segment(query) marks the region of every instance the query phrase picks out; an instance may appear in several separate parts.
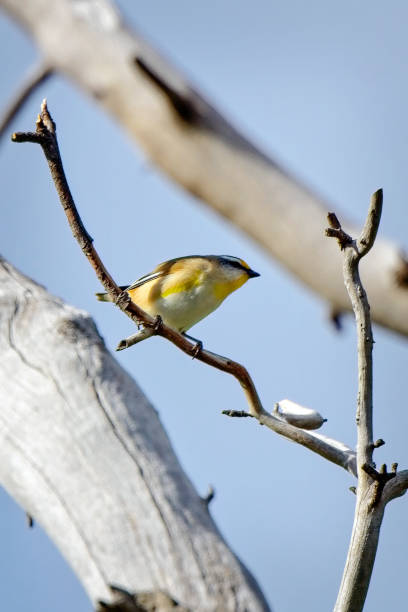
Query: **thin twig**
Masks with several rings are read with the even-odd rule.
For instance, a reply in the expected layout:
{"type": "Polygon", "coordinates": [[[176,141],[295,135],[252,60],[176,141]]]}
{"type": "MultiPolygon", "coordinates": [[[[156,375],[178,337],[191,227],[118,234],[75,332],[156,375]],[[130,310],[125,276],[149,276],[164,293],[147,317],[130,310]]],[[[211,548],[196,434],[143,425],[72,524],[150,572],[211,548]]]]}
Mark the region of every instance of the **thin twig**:
{"type": "MultiPolygon", "coordinates": [[[[154,329],[155,319],[146,313],[130,300],[129,296],[120,289],[106,269],[92,243],[93,241],[85,229],[74,202],[66,179],[58,147],[54,123],[47,109],[46,101],[44,101],[41,108],[41,112],[37,120],[35,133],[14,133],[12,139],[16,142],[34,142],[41,145],[49,165],[52,177],[73,234],[90,262],[103,286],[120,308],[137,324],[141,323],[145,326],[151,328],[155,334],[163,336],[175,344],[182,350],[188,354],[192,354],[195,346],[174,330],[163,324],[154,329]]],[[[202,351],[196,357],[200,360],[235,376],[243,387],[246,393],[251,409],[256,415],[259,411],[260,401],[253,382],[245,368],[241,365],[226,358],[213,354],[208,351],[202,351]]]]}
{"type": "Polygon", "coordinates": [[[19,89],[14,93],[13,98],[9,101],[8,105],[4,111],[0,120],[0,139],[4,135],[13,119],[24,104],[33,91],[52,75],[53,69],[48,63],[41,61],[38,65],[32,68],[20,85],[19,89]]]}
{"type": "MultiPolygon", "coordinates": [[[[344,270],[345,282],[350,298],[355,316],[357,329],[358,367],[359,376],[358,385],[357,412],[356,418],[357,424],[357,465],[361,470],[363,464],[372,462],[373,446],[373,426],[372,422],[373,402],[373,374],[372,351],[374,342],[373,338],[369,303],[359,275],[359,260],[368,253],[375,241],[381,217],[383,196],[381,188],[372,195],[366,222],[359,238],[356,243],[357,251],[353,248],[347,249],[344,260],[344,270]]],[[[359,478],[363,475],[360,471],[359,478]]]]}
{"type": "Polygon", "coordinates": [[[44,100],[36,124],[36,132],[14,133],[12,139],[16,142],[32,142],[41,145],[49,166],[55,186],[73,234],[95,271],[98,278],[115,303],[120,307],[122,311],[138,325],[142,324],[153,335],[160,335],[174,344],[185,353],[209,365],[234,376],[242,386],[248,402],[250,415],[277,433],[306,447],[355,474],[355,454],[340,442],[316,435],[294,426],[268,413],[263,407],[252,379],[244,366],[230,359],[202,349],[197,351],[197,346],[173,329],[147,314],[132,301],[127,293],[121,290],[105,267],[93,245],[93,240],[85,229],[74,202],[65,176],[59,151],[55,126],[44,100]]]}
{"type": "Polygon", "coordinates": [[[154,335],[154,331],[152,328],[148,328],[144,327],[134,334],[120,341],[116,348],[116,351],[121,351],[130,347],[154,335]]]}
{"type": "Polygon", "coordinates": [[[203,350],[197,352],[195,344],[189,341],[181,334],[164,324],[156,325],[156,320],[131,301],[127,293],[121,290],[105,267],[92,243],[92,239],[85,229],[70,191],[64,172],[57,141],[55,125],[48,111],[45,99],[36,123],[36,133],[13,133],[12,140],[16,142],[32,142],[40,144],[47,160],[56,189],[73,234],[95,271],[105,289],[122,311],[138,325],[142,324],[153,330],[154,334],[159,335],[169,340],[184,352],[213,367],[233,375],[240,383],[246,396],[251,414],[258,415],[262,412],[261,402],[252,379],[244,366],[228,358],[203,350]]]}

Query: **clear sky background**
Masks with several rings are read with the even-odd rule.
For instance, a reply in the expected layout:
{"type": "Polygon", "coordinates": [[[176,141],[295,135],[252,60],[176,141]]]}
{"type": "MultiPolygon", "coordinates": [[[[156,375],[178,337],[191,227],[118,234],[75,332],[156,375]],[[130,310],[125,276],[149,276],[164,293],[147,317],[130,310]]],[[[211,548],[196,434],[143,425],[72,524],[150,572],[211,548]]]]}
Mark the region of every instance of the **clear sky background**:
{"type": "MultiPolygon", "coordinates": [[[[407,193],[407,112],[408,4],[403,0],[387,3],[377,0],[311,1],[194,2],[120,1],[129,22],[186,72],[197,86],[251,138],[311,188],[326,197],[332,209],[362,224],[372,191],[384,187],[384,212],[380,233],[408,248],[407,193]]],[[[328,324],[326,305],[294,280],[252,242],[158,172],[113,121],[64,78],[55,77],[36,92],[14,122],[12,130],[31,130],[44,95],[58,126],[60,145],[67,175],[84,220],[107,267],[121,284],[129,283],[167,258],[194,253],[232,254],[243,258],[262,275],[231,296],[220,310],[193,329],[207,347],[247,364],[267,409],[284,396],[319,410],[329,420],[321,431],[355,446],[356,357],[354,328],[350,317],[340,335],[328,324]]],[[[355,498],[347,488],[355,483],[346,472],[250,421],[228,419],[220,414],[224,408],[246,409],[244,397],[234,380],[188,358],[157,337],[118,355],[119,362],[133,375],[159,411],[181,462],[202,495],[211,482],[217,493],[210,510],[227,540],[256,577],[276,612],[326,612],[333,607],[343,568],[352,524],[355,498]]],[[[58,203],[42,153],[33,145],[16,145],[7,140],[0,143],[1,209],[0,252],[20,269],[69,302],[91,312],[109,348],[133,331],[128,320],[112,307],[95,301],[93,293],[101,288],[72,238],[58,203]]],[[[76,578],[39,527],[28,531],[23,513],[3,491],[0,495],[0,575],[2,607],[9,612],[91,612],[91,605],[76,578]]],[[[376,327],[375,332],[375,436],[387,441],[375,454],[377,463],[397,461],[407,469],[407,341],[376,327]]],[[[366,612],[405,611],[408,537],[407,499],[401,498],[387,506],[366,612]]],[[[4,16],[0,19],[1,77],[0,102],[3,106],[38,53],[21,31],[4,16]]]]}

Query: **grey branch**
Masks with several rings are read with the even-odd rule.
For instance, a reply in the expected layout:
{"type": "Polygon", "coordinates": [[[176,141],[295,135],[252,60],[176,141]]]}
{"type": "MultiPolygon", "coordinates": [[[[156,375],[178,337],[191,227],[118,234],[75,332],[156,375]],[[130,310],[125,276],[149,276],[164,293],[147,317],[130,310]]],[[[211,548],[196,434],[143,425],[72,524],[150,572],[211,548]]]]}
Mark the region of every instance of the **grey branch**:
{"type": "Polygon", "coordinates": [[[98,600],[115,603],[110,585],[119,585],[130,593],[162,590],[190,610],[248,610],[265,611],[269,609],[254,579],[226,545],[201,499],[184,473],[170,445],[157,413],[136,384],[108,352],[89,315],[66,304],[20,273],[4,260],[0,258],[0,383],[2,402],[0,436],[0,481],[17,502],[44,528],[75,571],[95,606],[98,600]]]}
{"type": "Polygon", "coordinates": [[[373,450],[382,444],[382,440],[373,441],[373,427],[372,423],[373,405],[373,368],[372,359],[373,339],[369,303],[359,275],[359,262],[370,250],[374,243],[380,222],[382,207],[382,191],[378,190],[372,197],[366,222],[359,238],[355,241],[343,230],[336,216],[331,213],[328,217],[330,227],[326,232],[328,236],[335,237],[344,253],[343,275],[356,320],[358,360],[358,389],[356,421],[357,425],[357,469],[358,477],[357,496],[353,529],[347,558],[340,588],[335,607],[335,612],[359,612],[363,609],[372,573],[385,506],[389,499],[405,493],[407,477],[398,479],[398,484],[393,486],[394,481],[398,478],[395,464],[391,473],[387,473],[386,466],[382,467],[378,473],[372,462],[373,450]]]}
{"type": "Polygon", "coordinates": [[[345,445],[343,443],[323,435],[301,429],[283,421],[275,416],[263,410],[261,414],[257,419],[261,425],[265,425],[276,433],[307,448],[313,452],[323,457],[333,463],[342,467],[353,475],[357,476],[356,461],[356,455],[354,451],[345,445]]]}
{"type": "MultiPolygon", "coordinates": [[[[350,303],[339,270],[337,249],[323,237],[323,218],[330,205],[310,192],[270,158],[252,144],[219,113],[193,88],[185,77],[127,26],[109,0],[73,2],[69,0],[0,0],[0,5],[14,17],[34,39],[44,57],[52,58],[56,69],[67,76],[105,108],[143,148],[152,161],[174,180],[243,230],[304,283],[330,303],[336,312],[350,311],[350,303]],[[60,40],[69,40],[71,45],[61,45],[60,40]]],[[[364,280],[371,299],[373,320],[402,334],[408,335],[408,265],[401,248],[385,240],[377,240],[371,256],[364,263],[364,280]]],[[[350,228],[347,232],[357,235],[356,229],[350,228]]]]}
{"type": "Polygon", "coordinates": [[[30,95],[45,81],[50,77],[53,71],[51,67],[48,63],[41,61],[38,65],[32,68],[17,91],[14,94],[7,107],[3,112],[0,118],[0,138],[2,138],[8,129],[12,121],[18,112],[22,107],[30,95]]]}
{"type": "Polygon", "coordinates": [[[394,478],[384,487],[383,496],[382,496],[385,502],[388,502],[392,500],[405,494],[408,488],[408,470],[403,470],[395,474],[395,478],[394,478]]]}
{"type": "MultiPolygon", "coordinates": [[[[346,445],[339,441],[326,436],[305,430],[291,424],[280,417],[275,410],[272,415],[262,408],[261,414],[256,418],[261,425],[264,425],[276,433],[291,441],[301,445],[331,462],[343,468],[354,476],[357,476],[356,457],[356,453],[346,445]]],[[[223,414],[229,417],[236,418],[247,418],[255,416],[244,411],[228,410],[224,410],[223,414]]]]}

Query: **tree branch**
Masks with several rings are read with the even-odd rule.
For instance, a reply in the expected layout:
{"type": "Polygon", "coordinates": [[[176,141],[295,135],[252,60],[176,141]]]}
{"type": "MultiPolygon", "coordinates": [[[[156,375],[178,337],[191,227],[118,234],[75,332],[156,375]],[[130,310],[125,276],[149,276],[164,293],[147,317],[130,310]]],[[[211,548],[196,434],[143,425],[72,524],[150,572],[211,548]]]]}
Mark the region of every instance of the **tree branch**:
{"type": "Polygon", "coordinates": [[[40,144],[48,163],[55,186],[73,234],[95,271],[105,289],[122,311],[138,325],[141,324],[148,329],[148,335],[160,335],[174,344],[184,352],[209,365],[234,376],[239,382],[244,391],[249,407],[249,414],[257,419],[262,424],[283,436],[308,448],[355,475],[355,460],[353,451],[341,443],[322,436],[316,436],[300,428],[318,428],[325,421],[316,411],[297,406],[287,400],[280,403],[282,410],[272,415],[264,409],[252,379],[244,366],[230,359],[202,349],[198,351],[196,345],[174,330],[147,314],[132,301],[126,292],[122,292],[106,269],[92,243],[92,239],[85,228],[75,205],[65,176],[59,151],[55,126],[44,100],[36,124],[36,132],[15,133],[12,137],[13,142],[32,142],[40,144]],[[289,424],[291,420],[298,426],[289,424]]]}
{"type": "Polygon", "coordinates": [[[327,216],[330,226],[326,232],[328,236],[335,237],[344,253],[343,276],[356,319],[358,360],[358,388],[356,421],[357,425],[357,470],[358,476],[357,497],[352,535],[342,580],[335,607],[335,612],[359,612],[363,609],[372,573],[385,506],[390,496],[402,494],[406,484],[404,479],[399,479],[398,486],[394,488],[391,483],[395,480],[397,465],[393,465],[392,473],[387,473],[385,464],[378,473],[372,461],[373,450],[382,444],[382,440],[373,443],[373,427],[372,423],[373,403],[373,370],[372,357],[373,339],[369,303],[359,275],[359,261],[371,250],[376,237],[380,221],[383,201],[382,190],[378,190],[372,196],[366,222],[359,238],[355,241],[343,230],[336,216],[332,213],[327,216]]]}
{"type": "Polygon", "coordinates": [[[378,190],[372,196],[366,222],[358,240],[354,241],[342,229],[337,219],[332,213],[327,216],[331,227],[326,232],[328,236],[336,237],[341,249],[345,251],[343,269],[344,280],[355,315],[357,331],[358,373],[358,391],[356,420],[357,424],[357,461],[360,483],[364,478],[366,474],[363,469],[363,464],[372,464],[373,442],[372,419],[373,368],[372,359],[373,337],[368,299],[359,275],[359,263],[361,258],[368,253],[373,246],[380,222],[383,199],[382,190],[378,190]]]}
{"type": "Polygon", "coordinates": [[[338,441],[314,432],[312,433],[296,427],[282,421],[264,410],[258,418],[259,423],[266,426],[277,433],[305,447],[333,463],[342,467],[353,475],[357,476],[356,460],[356,456],[354,451],[342,443],[338,441]]]}
{"type": "Polygon", "coordinates": [[[262,406],[255,386],[248,372],[241,364],[206,350],[197,350],[196,344],[189,341],[181,334],[149,315],[133,302],[125,291],[121,290],[105,267],[93,245],[93,240],[87,232],[83,224],[73,199],[65,176],[57,142],[55,125],[48,111],[45,99],[36,123],[36,132],[14,133],[11,139],[15,142],[31,142],[40,144],[46,157],[59,198],[74,236],[105,289],[119,308],[138,325],[142,324],[151,330],[151,335],[160,335],[173,343],[185,353],[209,365],[234,376],[238,381],[243,389],[246,396],[251,414],[255,416],[260,414],[262,406]]]}
{"type": "MultiPolygon", "coordinates": [[[[269,157],[250,142],[196,91],[182,74],[130,29],[109,0],[74,2],[67,0],[0,0],[0,5],[14,17],[34,39],[44,57],[51,57],[59,71],[67,76],[106,109],[143,148],[152,161],[175,181],[244,231],[292,273],[329,303],[337,313],[350,310],[350,304],[338,267],[338,254],[322,234],[322,223],[328,204],[304,187],[269,157]],[[299,232],[293,226],[294,218],[298,227],[307,227],[307,231],[299,232]],[[61,45],[60,40],[69,40],[71,45],[61,45]]],[[[378,240],[372,255],[364,264],[365,285],[370,294],[373,320],[400,333],[408,335],[408,265],[402,249],[386,240],[378,240]]]]}

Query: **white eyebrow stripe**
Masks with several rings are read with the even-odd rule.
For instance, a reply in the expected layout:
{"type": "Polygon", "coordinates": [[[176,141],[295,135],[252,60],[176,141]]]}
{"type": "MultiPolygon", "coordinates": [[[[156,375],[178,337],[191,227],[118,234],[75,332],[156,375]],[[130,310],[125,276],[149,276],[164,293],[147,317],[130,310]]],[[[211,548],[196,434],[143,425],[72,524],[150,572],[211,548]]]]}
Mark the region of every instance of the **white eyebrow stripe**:
{"type": "Polygon", "coordinates": [[[243,270],[250,270],[250,267],[246,262],[239,258],[234,256],[226,255],[224,255],[220,257],[228,262],[232,262],[230,263],[237,265],[235,266],[242,269],[243,270]]]}
{"type": "Polygon", "coordinates": [[[242,261],[240,258],[232,256],[225,255],[220,257],[223,259],[235,263],[236,263],[242,266],[242,261]]]}

